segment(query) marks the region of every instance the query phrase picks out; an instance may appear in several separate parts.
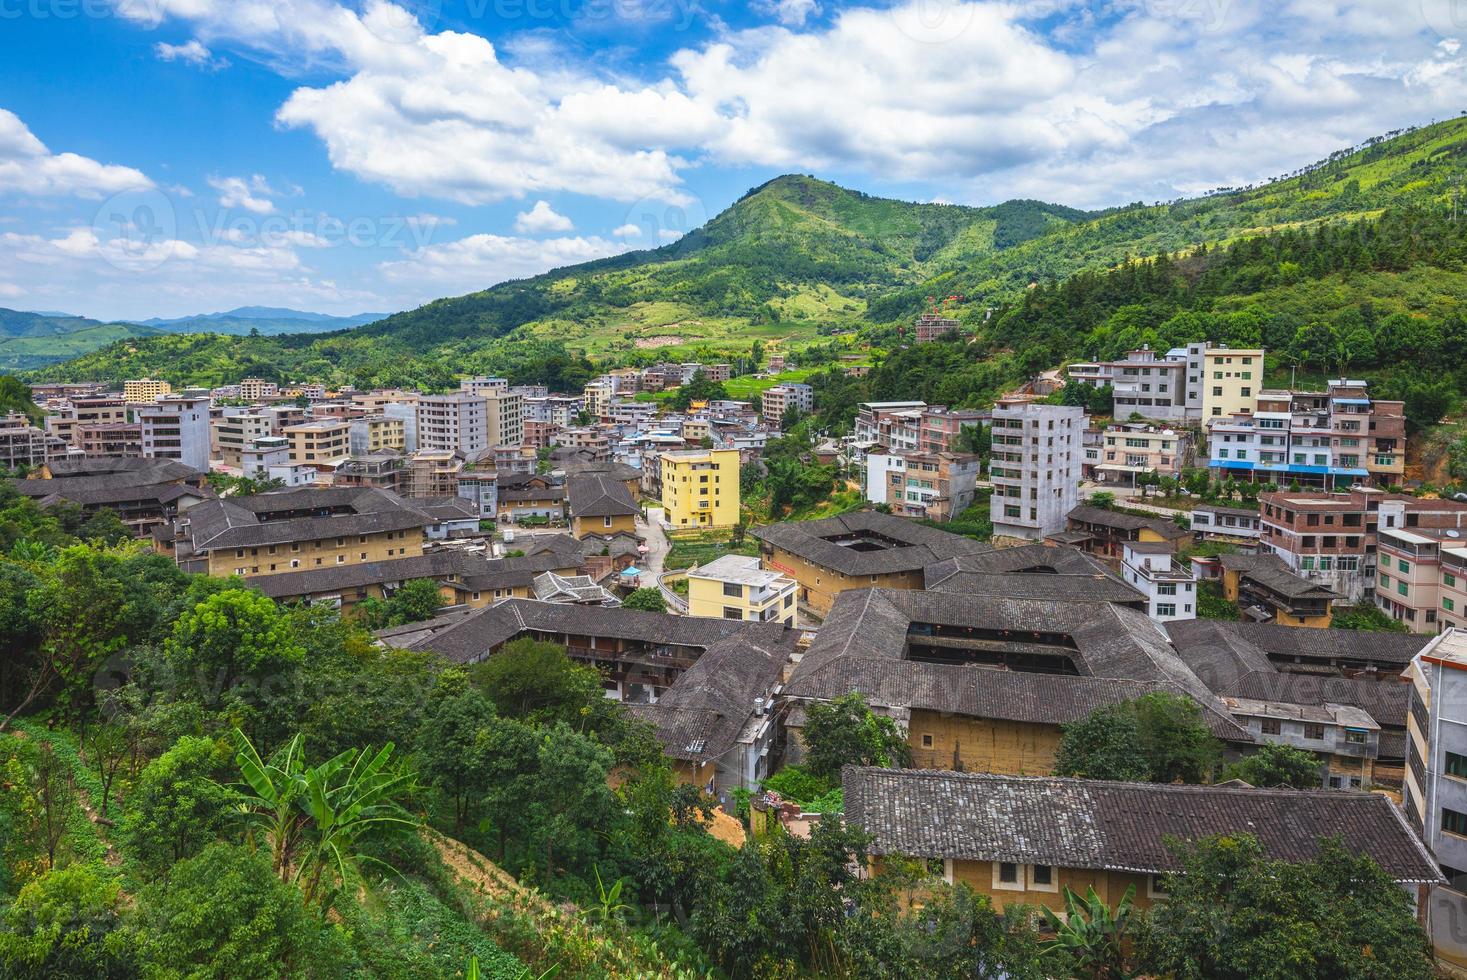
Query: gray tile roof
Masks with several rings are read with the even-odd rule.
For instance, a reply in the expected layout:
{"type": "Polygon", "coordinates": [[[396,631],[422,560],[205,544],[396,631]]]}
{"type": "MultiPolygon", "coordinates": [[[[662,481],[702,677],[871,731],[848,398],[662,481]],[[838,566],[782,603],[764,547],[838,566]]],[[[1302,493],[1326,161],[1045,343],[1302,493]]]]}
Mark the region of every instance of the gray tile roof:
{"type": "Polygon", "coordinates": [[[1405,666],[1433,637],[1422,635],[1337,629],[1308,629],[1276,625],[1238,622],[1227,624],[1239,634],[1274,657],[1340,660],[1376,664],[1384,667],[1405,666]]]}
{"type": "Polygon", "coordinates": [[[781,523],[752,529],[750,533],[761,541],[789,552],[815,564],[852,576],[881,574],[921,570],[927,566],[958,555],[976,554],[993,550],[989,545],[892,515],[871,511],[858,511],[819,520],[781,523]],[[861,550],[838,543],[840,539],[853,540],[863,537],[882,540],[887,546],[874,550],[861,550]]]}
{"type": "Polygon", "coordinates": [[[706,649],[717,641],[756,625],[743,622],[673,616],[666,614],[623,609],[550,603],[526,599],[509,599],[481,610],[430,638],[412,644],[412,648],[434,651],[457,663],[471,663],[483,659],[499,646],[521,634],[532,631],[625,639],[660,644],[706,649]]]}
{"type": "Polygon", "coordinates": [[[247,577],[247,583],[271,598],[281,599],[358,589],[369,586],[428,578],[456,586],[460,590],[480,591],[531,586],[535,576],[546,572],[571,569],[579,565],[579,559],[568,559],[555,553],[526,557],[489,559],[463,551],[440,551],[417,556],[358,563],[353,563],[247,577]],[[448,583],[450,575],[457,580],[448,583]]]}
{"type": "Polygon", "coordinates": [[[926,589],[967,594],[1042,599],[1068,599],[1074,601],[1110,601],[1144,608],[1145,596],[1121,579],[1103,562],[1074,548],[1061,546],[1027,545],[974,555],[965,555],[943,560],[924,569],[924,585],[926,589]]]}
{"type": "Polygon", "coordinates": [[[632,714],[654,725],[666,754],[673,758],[699,761],[718,758],[734,747],[755,712],[757,699],[763,698],[767,704],[798,639],[799,632],[768,624],[747,624],[747,628],[712,644],[668,689],[655,704],[632,707],[632,714]]]}
{"type": "Polygon", "coordinates": [[[1143,528],[1153,530],[1167,540],[1173,540],[1188,536],[1190,532],[1180,528],[1174,523],[1159,516],[1143,516],[1120,511],[1086,505],[1080,505],[1071,510],[1066,517],[1071,521],[1123,531],[1138,531],[1143,528]]]}
{"type": "Polygon", "coordinates": [[[576,517],[634,516],[641,512],[624,483],[608,477],[599,475],[571,477],[568,484],[567,498],[571,514],[576,517]]]}
{"type": "MultiPolygon", "coordinates": [[[[785,693],[791,697],[828,698],[855,689],[874,697],[876,690],[906,690],[920,695],[938,690],[941,665],[906,660],[909,632],[913,624],[967,630],[1000,643],[1032,643],[1032,633],[1049,638],[1041,643],[1047,653],[1066,656],[1082,677],[1138,682],[1152,689],[1184,692],[1202,706],[1209,726],[1220,737],[1246,741],[1250,738],[1218,705],[1211,691],[1202,683],[1143,612],[1110,603],[1079,602],[897,590],[849,590],[838,595],[817,636],[790,679],[785,693]],[[907,672],[928,673],[931,683],[884,686],[875,682],[890,672],[905,677],[907,672]]],[[[1072,675],[1045,675],[1050,697],[1072,679],[1072,675]]],[[[1089,681],[1076,681],[1076,703],[1094,695],[1080,691],[1095,686],[1089,681]]],[[[899,707],[925,708],[929,705],[914,700],[899,707]]],[[[983,683],[1002,683],[979,675],[983,683]]]]}
{"type": "Polygon", "coordinates": [[[286,490],[251,496],[211,500],[193,506],[182,520],[187,522],[188,549],[193,555],[214,550],[286,544],[297,541],[330,539],[420,528],[439,522],[441,518],[392,492],[374,488],[344,487],[336,488],[286,490]]]}
{"type": "Polygon", "coordinates": [[[1411,883],[1443,881],[1434,863],[1389,799],[1382,795],[1331,790],[1302,791],[1003,776],[919,770],[848,768],[843,774],[846,820],[874,835],[873,853],[1048,865],[1067,868],[1159,873],[1180,870],[1165,841],[1192,841],[1218,834],[1252,833],[1271,857],[1297,863],[1317,856],[1320,838],[1338,836],[1349,851],[1370,855],[1396,882],[1411,883]]]}
{"type": "Polygon", "coordinates": [[[1338,598],[1335,593],[1324,586],[1297,575],[1275,554],[1259,554],[1255,555],[1222,555],[1219,560],[1225,570],[1238,572],[1245,577],[1284,597],[1293,599],[1312,598],[1338,598]]]}

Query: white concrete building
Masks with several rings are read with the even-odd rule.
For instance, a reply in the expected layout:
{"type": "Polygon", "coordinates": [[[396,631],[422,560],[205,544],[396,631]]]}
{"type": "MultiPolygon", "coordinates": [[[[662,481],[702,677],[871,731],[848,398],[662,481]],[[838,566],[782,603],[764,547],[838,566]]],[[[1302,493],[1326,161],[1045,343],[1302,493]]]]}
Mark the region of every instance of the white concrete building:
{"type": "Polygon", "coordinates": [[[1065,529],[1067,514],[1078,505],[1083,456],[1082,441],[1090,420],[1079,407],[1040,404],[1027,401],[998,401],[993,410],[990,477],[994,487],[990,510],[995,535],[1037,540],[1065,529]]]}
{"type": "Polygon", "coordinates": [[[154,402],[135,406],[135,419],[141,426],[142,455],[146,458],[160,458],[176,460],[205,473],[210,469],[210,416],[211,398],[207,395],[178,394],[161,397],[154,402]]]}
{"type": "Polygon", "coordinates": [[[424,395],[416,407],[416,440],[418,449],[461,453],[468,461],[476,460],[485,454],[491,446],[487,416],[488,410],[486,397],[465,392],[456,392],[448,394],[424,395]]]}
{"type": "Polygon", "coordinates": [[[1191,571],[1176,560],[1169,542],[1125,542],[1123,548],[1121,573],[1124,580],[1146,596],[1148,614],[1154,622],[1163,623],[1196,618],[1196,584],[1191,571]]]}

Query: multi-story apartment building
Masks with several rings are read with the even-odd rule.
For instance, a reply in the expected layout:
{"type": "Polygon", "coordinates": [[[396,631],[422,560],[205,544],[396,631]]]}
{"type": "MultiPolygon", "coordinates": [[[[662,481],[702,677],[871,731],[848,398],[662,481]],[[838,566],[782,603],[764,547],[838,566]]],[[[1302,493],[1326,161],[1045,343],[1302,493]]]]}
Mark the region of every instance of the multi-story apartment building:
{"type": "Polygon", "coordinates": [[[1462,529],[1382,529],[1377,532],[1376,586],[1375,597],[1377,606],[1414,632],[1432,633],[1451,628],[1467,628],[1467,521],[1462,529]]]}
{"type": "Polygon", "coordinates": [[[674,528],[730,527],[738,523],[740,502],[740,453],[736,450],[709,449],[662,453],[661,458],[662,498],[666,522],[674,528]]]}
{"type": "Polygon", "coordinates": [[[523,440],[525,445],[537,449],[549,448],[555,441],[562,427],[558,424],[542,420],[526,419],[523,424],[523,440]]]}
{"type": "Polygon", "coordinates": [[[1311,753],[1321,760],[1320,788],[1364,790],[1374,784],[1375,762],[1379,755],[1380,726],[1368,711],[1354,705],[1331,703],[1308,705],[1230,695],[1227,699],[1228,713],[1246,727],[1259,743],[1288,745],[1311,753]]]}
{"type": "Polygon", "coordinates": [[[732,376],[732,369],[730,363],[715,363],[713,364],[697,364],[691,365],[694,369],[694,373],[701,371],[705,379],[712,382],[721,382],[730,380],[732,376]]]}
{"type": "Polygon", "coordinates": [[[254,479],[278,481],[282,487],[295,488],[314,485],[318,480],[319,471],[312,465],[292,463],[289,440],[283,436],[264,436],[255,440],[242,451],[240,465],[241,475],[254,479]]]}
{"type": "Polygon", "coordinates": [[[1467,529],[1467,504],[1454,501],[1427,499],[1362,487],[1339,493],[1265,493],[1260,496],[1260,550],[1277,555],[1293,573],[1326,586],[1349,604],[1371,599],[1377,587],[1376,549],[1378,532],[1393,530],[1467,529]]]}
{"type": "Polygon", "coordinates": [[[933,341],[941,337],[960,332],[960,322],[956,319],[944,317],[934,312],[929,312],[921,315],[915,323],[914,334],[917,343],[925,343],[933,341]]]}
{"type": "Polygon", "coordinates": [[[58,458],[65,455],[65,446],[59,439],[47,435],[45,431],[31,423],[27,416],[15,413],[0,416],[0,471],[11,471],[39,466],[51,459],[58,458]]]}
{"type": "Polygon", "coordinates": [[[494,390],[486,394],[486,429],[491,447],[520,447],[524,440],[523,422],[524,418],[523,399],[521,395],[506,388],[494,390]]]}
{"type": "Polygon", "coordinates": [[[1146,597],[1147,613],[1154,622],[1163,623],[1196,618],[1196,583],[1191,571],[1177,564],[1171,542],[1152,542],[1128,541],[1123,545],[1121,569],[1122,578],[1146,597]]]}
{"type": "Polygon", "coordinates": [[[1261,389],[1264,373],[1264,349],[1238,349],[1208,346],[1202,353],[1201,411],[1204,422],[1252,410],[1257,393],[1261,389]]]}
{"type": "Polygon", "coordinates": [[[771,425],[778,425],[792,407],[801,415],[810,414],[814,409],[814,396],[812,386],[798,383],[784,383],[768,389],[762,394],[761,409],[762,417],[771,425]]]}
{"type": "Polygon", "coordinates": [[[259,378],[244,378],[239,385],[239,397],[246,401],[252,402],[279,396],[279,388],[276,383],[259,378]]]}
{"type": "Polygon", "coordinates": [[[133,413],[141,428],[142,457],[176,460],[199,471],[208,471],[210,456],[210,428],[209,423],[211,399],[208,395],[165,395],[150,403],[134,406],[133,413]]]}
{"type": "Polygon", "coordinates": [[[1332,489],[1369,479],[1379,484],[1398,483],[1404,472],[1405,421],[1402,402],[1370,399],[1364,382],[1341,379],[1329,381],[1325,392],[1260,391],[1255,408],[1212,422],[1209,431],[1210,467],[1218,477],[1288,483],[1332,489]]]}
{"type": "Polygon", "coordinates": [[[889,505],[892,513],[902,516],[946,522],[972,505],[981,458],[971,454],[904,452],[874,449],[866,454],[865,485],[866,499],[872,503],[889,505]]]}
{"type": "Polygon", "coordinates": [[[76,446],[84,456],[97,458],[106,457],[139,457],[143,456],[142,443],[142,424],[137,422],[129,423],[120,422],[80,425],[73,429],[76,446]]]}
{"type": "Polygon", "coordinates": [[[169,382],[158,379],[146,378],[142,379],[124,381],[123,388],[123,399],[129,403],[149,402],[156,400],[159,396],[171,394],[172,388],[169,382]]]}
{"type": "Polygon", "coordinates": [[[1258,511],[1250,509],[1211,504],[1203,504],[1194,508],[1190,515],[1190,527],[1194,534],[1204,541],[1215,541],[1233,544],[1248,548],[1256,547],[1261,535],[1261,518],[1258,511]]]}
{"type": "Polygon", "coordinates": [[[381,407],[381,413],[388,418],[399,420],[402,424],[403,430],[403,452],[412,453],[419,449],[418,436],[418,403],[416,399],[411,402],[394,402],[386,404],[381,407]]]}
{"type": "Polygon", "coordinates": [[[1039,540],[1064,528],[1067,514],[1077,505],[1082,462],[1082,435],[1090,420],[1079,407],[1047,405],[1015,400],[1000,400],[993,409],[990,478],[994,488],[990,503],[994,535],[1039,540]]]}
{"type": "Polygon", "coordinates": [[[615,381],[608,377],[603,377],[594,380],[586,385],[583,391],[582,403],[586,413],[598,419],[608,411],[611,402],[617,393],[615,381]]]}
{"type": "Polygon", "coordinates": [[[1137,485],[1137,478],[1144,474],[1175,477],[1181,474],[1191,457],[1191,440],[1187,432],[1167,427],[1158,427],[1142,423],[1122,423],[1108,426],[1102,432],[1100,449],[1094,469],[1094,478],[1100,482],[1132,486],[1137,485]]]}
{"type": "Polygon", "coordinates": [[[761,568],[759,558],[750,556],[724,555],[688,573],[688,616],[762,622],[776,622],[793,627],[797,620],[796,581],[787,575],[761,568]]]}
{"type": "Polygon", "coordinates": [[[226,467],[242,467],[243,452],[257,440],[275,435],[272,417],[262,413],[245,411],[230,412],[227,408],[225,414],[210,420],[212,452],[226,467]]]}
{"type": "Polygon", "coordinates": [[[406,452],[405,428],[403,418],[382,414],[356,418],[349,421],[349,451],[352,456],[361,456],[387,451],[406,452]]]}
{"type": "Polygon", "coordinates": [[[481,395],[498,390],[507,390],[509,386],[508,379],[500,377],[480,376],[471,378],[461,379],[460,384],[460,390],[472,394],[481,395]]]}
{"type": "Polygon", "coordinates": [[[1208,348],[1204,342],[1169,351],[1164,356],[1146,347],[1128,353],[1124,359],[1116,361],[1072,363],[1067,370],[1069,381],[1099,387],[1111,385],[1113,389],[1113,414],[1116,419],[1125,419],[1136,413],[1149,420],[1175,421],[1200,417],[1200,390],[1198,386],[1202,368],[1202,354],[1208,348]]]}
{"type": "Polygon", "coordinates": [[[859,404],[854,429],[854,438],[857,443],[878,445],[886,449],[901,450],[918,450],[921,444],[922,414],[927,408],[926,402],[917,401],[889,401],[885,402],[867,402],[859,404]]]}
{"type": "Polygon", "coordinates": [[[582,398],[570,395],[549,395],[541,397],[529,397],[524,400],[524,417],[526,421],[537,421],[550,423],[563,428],[571,425],[581,410],[582,398]]]}
{"type": "Polygon", "coordinates": [[[491,446],[488,418],[488,399],[482,395],[474,395],[464,392],[455,392],[447,394],[423,395],[416,408],[418,450],[456,452],[472,462],[485,454],[491,446]]]}
{"type": "Polygon", "coordinates": [[[350,457],[351,422],[345,419],[321,418],[286,427],[283,433],[290,445],[290,462],[295,465],[310,466],[323,473],[330,473],[350,457]]]}
{"type": "Polygon", "coordinates": [[[1467,915],[1467,632],[1455,628],[1442,633],[1416,655],[1404,675],[1411,685],[1407,725],[1407,757],[1401,804],[1406,817],[1447,880],[1432,889],[1427,902],[1426,926],[1438,957],[1459,968],[1467,967],[1467,939],[1461,925],[1467,915]]]}
{"type": "Polygon", "coordinates": [[[920,416],[919,447],[923,452],[933,453],[942,452],[959,452],[959,439],[964,429],[979,429],[985,425],[988,419],[988,412],[972,409],[952,409],[938,404],[923,409],[920,416]]]}
{"type": "Polygon", "coordinates": [[[121,396],[111,395],[68,398],[57,410],[55,414],[48,414],[45,420],[46,431],[69,445],[77,445],[75,430],[76,426],[124,423],[129,422],[127,402],[121,396]]]}
{"type": "Polygon", "coordinates": [[[406,459],[399,453],[387,451],[360,457],[354,457],[338,466],[333,475],[332,482],[333,487],[344,487],[348,486],[365,487],[402,492],[407,464],[406,459]]]}

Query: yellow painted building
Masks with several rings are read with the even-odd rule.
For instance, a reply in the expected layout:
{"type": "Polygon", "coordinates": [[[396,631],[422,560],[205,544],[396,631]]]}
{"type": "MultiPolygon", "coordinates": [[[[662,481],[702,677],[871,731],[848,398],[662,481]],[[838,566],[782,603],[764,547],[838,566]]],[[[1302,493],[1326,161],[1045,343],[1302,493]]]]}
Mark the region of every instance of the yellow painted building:
{"type": "Polygon", "coordinates": [[[1235,349],[1223,347],[1210,347],[1204,352],[1203,375],[1201,379],[1203,422],[1211,418],[1227,418],[1236,412],[1254,412],[1257,395],[1262,386],[1264,367],[1264,349],[1235,349]]]}
{"type": "Polygon", "coordinates": [[[365,417],[354,420],[351,424],[353,431],[350,449],[353,454],[362,455],[389,450],[400,452],[406,451],[405,420],[400,417],[390,417],[378,415],[365,417]]]}
{"type": "Polygon", "coordinates": [[[155,401],[158,397],[173,393],[170,383],[165,380],[146,378],[142,379],[124,381],[123,392],[124,400],[130,403],[155,401]]]}
{"type": "Polygon", "coordinates": [[[350,457],[350,435],[352,422],[345,419],[324,418],[284,427],[282,433],[289,441],[291,465],[308,465],[321,470],[331,469],[350,457]]]}
{"type": "Polygon", "coordinates": [[[687,574],[689,615],[694,616],[760,622],[777,622],[790,626],[796,625],[797,610],[796,593],[798,585],[791,577],[761,569],[756,556],[725,555],[687,574]]]}
{"type": "Polygon", "coordinates": [[[675,528],[698,528],[731,527],[739,521],[740,493],[740,453],[737,449],[669,452],[662,454],[662,501],[667,522],[675,528]]]}

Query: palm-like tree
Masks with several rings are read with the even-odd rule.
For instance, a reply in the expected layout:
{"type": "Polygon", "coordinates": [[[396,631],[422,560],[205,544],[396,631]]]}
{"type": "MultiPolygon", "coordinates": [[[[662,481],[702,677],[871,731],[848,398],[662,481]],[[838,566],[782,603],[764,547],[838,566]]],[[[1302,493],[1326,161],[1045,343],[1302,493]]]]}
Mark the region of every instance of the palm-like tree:
{"type": "Polygon", "coordinates": [[[1063,891],[1066,914],[1062,917],[1046,907],[1039,909],[1056,936],[1042,947],[1046,954],[1060,958],[1069,968],[1072,976],[1110,980],[1131,976],[1126,965],[1125,948],[1126,935],[1133,919],[1135,886],[1128,887],[1113,913],[1091,886],[1084,901],[1066,886],[1063,891]]]}
{"type": "Polygon", "coordinates": [[[351,870],[373,859],[359,852],[359,843],[370,832],[406,833],[421,825],[397,802],[412,786],[416,774],[392,765],[393,744],[389,743],[377,751],[350,749],[315,767],[306,765],[302,737],[298,735],[264,761],[246,735],[236,728],[232,734],[243,782],[235,788],[238,805],[249,826],[248,838],[253,846],[258,836],[269,845],[273,868],[281,880],[301,886],[306,901],[327,909],[351,870]]]}

